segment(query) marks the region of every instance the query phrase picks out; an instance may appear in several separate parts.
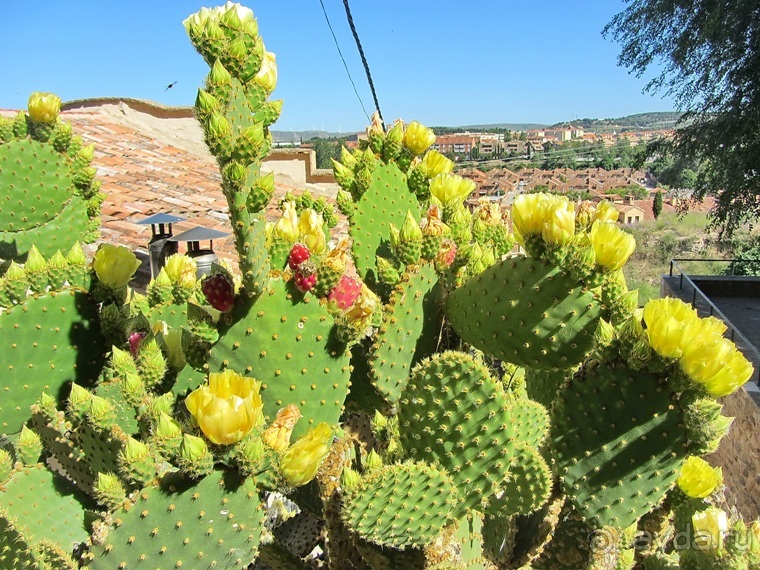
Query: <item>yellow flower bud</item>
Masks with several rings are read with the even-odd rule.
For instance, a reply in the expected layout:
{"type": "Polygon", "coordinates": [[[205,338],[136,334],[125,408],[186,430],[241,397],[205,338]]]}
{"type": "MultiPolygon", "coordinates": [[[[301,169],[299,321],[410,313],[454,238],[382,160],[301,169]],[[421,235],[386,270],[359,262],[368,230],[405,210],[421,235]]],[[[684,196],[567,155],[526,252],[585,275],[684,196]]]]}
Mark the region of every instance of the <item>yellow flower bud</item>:
{"type": "Polygon", "coordinates": [[[291,434],[297,422],[302,416],[298,407],[293,403],[279,410],[273,422],[263,433],[262,438],[265,444],[277,451],[282,451],[286,449],[290,443],[291,434]]]}
{"type": "Polygon", "coordinates": [[[326,249],[326,239],[323,227],[324,220],[321,214],[312,209],[305,209],[301,214],[298,224],[298,229],[300,233],[300,239],[309,249],[312,254],[322,254],[326,249]]]}
{"type": "Polygon", "coordinates": [[[284,205],[282,216],[275,223],[272,229],[272,235],[277,238],[293,243],[299,240],[299,221],[296,209],[295,202],[291,201],[287,201],[284,205]]]}
{"type": "Polygon", "coordinates": [[[565,245],[572,241],[575,231],[575,218],[574,205],[567,200],[558,200],[548,206],[545,212],[541,231],[543,240],[547,243],[558,245],[565,245]]]}
{"type": "Polygon", "coordinates": [[[635,249],[636,245],[635,238],[622,230],[614,222],[596,221],[592,226],[590,234],[591,243],[594,248],[596,255],[597,264],[606,269],[613,271],[621,268],[626,262],[635,249]]]}
{"type": "Polygon", "coordinates": [[[696,312],[681,300],[673,298],[662,298],[649,301],[644,308],[643,317],[647,327],[648,340],[653,349],[661,356],[665,358],[680,358],[686,345],[690,340],[688,336],[688,325],[695,322],[698,318],[696,312]]]}
{"type": "Polygon", "coordinates": [[[182,254],[177,253],[170,256],[166,261],[165,265],[161,271],[165,271],[168,278],[172,284],[182,282],[185,275],[190,275],[194,282],[196,277],[197,264],[194,259],[182,254]]]}
{"type": "Polygon", "coordinates": [[[126,287],[139,266],[140,262],[137,258],[130,250],[125,247],[103,243],[97,250],[93,263],[93,267],[101,284],[112,289],[116,290],[126,287]]]}
{"type": "Polygon", "coordinates": [[[723,549],[723,540],[729,530],[727,514],[724,511],[715,507],[711,507],[704,511],[695,513],[692,517],[692,524],[694,532],[694,540],[698,549],[706,551],[719,551],[723,549]]]}
{"type": "Polygon", "coordinates": [[[417,156],[422,154],[436,141],[436,136],[432,129],[426,127],[417,121],[412,121],[407,127],[403,137],[403,144],[413,155],[417,156]]]}
{"type": "Polygon", "coordinates": [[[262,401],[259,393],[260,382],[230,370],[219,373],[211,373],[207,383],[191,393],[185,400],[186,407],[195,418],[204,434],[212,443],[227,445],[241,440],[249,431],[263,422],[262,401]]]}
{"type": "Polygon", "coordinates": [[[57,119],[59,115],[61,106],[61,100],[57,95],[50,93],[35,92],[31,94],[28,100],[28,112],[30,117],[35,121],[39,123],[54,123],[57,119]]]}
{"type": "Polygon", "coordinates": [[[284,453],[281,459],[280,467],[282,474],[289,483],[294,486],[300,486],[306,484],[315,477],[321,463],[330,451],[333,435],[333,430],[327,423],[321,422],[316,427],[312,428],[289,448],[284,453]]]}
{"type": "Polygon", "coordinates": [[[677,481],[678,488],[688,496],[694,498],[705,498],[712,494],[723,482],[722,471],[721,467],[715,468],[711,467],[709,463],[697,456],[691,456],[684,463],[677,481]]]}
{"type": "Polygon", "coordinates": [[[434,178],[439,175],[451,173],[455,164],[449,159],[436,150],[430,150],[424,156],[418,166],[428,180],[434,178]]]}
{"type": "Polygon", "coordinates": [[[434,197],[442,204],[446,206],[457,204],[463,201],[474,191],[476,186],[475,182],[457,175],[441,174],[431,180],[430,185],[430,193],[434,197]]]}
{"type": "Polygon", "coordinates": [[[276,57],[274,53],[270,52],[266,52],[263,58],[261,68],[254,78],[254,81],[262,87],[270,94],[276,87],[278,75],[276,63],[276,57]]]}

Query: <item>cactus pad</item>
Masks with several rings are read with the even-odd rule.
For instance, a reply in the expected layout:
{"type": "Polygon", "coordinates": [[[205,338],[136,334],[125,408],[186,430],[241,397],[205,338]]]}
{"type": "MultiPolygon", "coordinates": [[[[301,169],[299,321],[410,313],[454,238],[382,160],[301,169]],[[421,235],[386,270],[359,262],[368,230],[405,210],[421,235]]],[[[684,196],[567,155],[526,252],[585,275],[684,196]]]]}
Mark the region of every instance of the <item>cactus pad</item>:
{"type": "Polygon", "coordinates": [[[113,514],[114,525],[103,543],[93,548],[92,568],[112,569],[120,567],[129,568],[245,568],[256,556],[263,524],[264,512],[252,479],[241,480],[234,472],[216,471],[198,482],[171,475],[164,478],[159,487],[148,487],[139,492],[131,508],[119,510],[113,514]]]}
{"type": "Polygon", "coordinates": [[[370,186],[357,202],[351,220],[350,232],[353,239],[353,255],[359,275],[364,280],[370,283],[377,281],[376,256],[391,257],[390,242],[390,224],[401,227],[409,210],[418,222],[420,207],[415,195],[408,190],[405,176],[394,163],[385,165],[378,165],[372,173],[370,186]]]}
{"type": "Polygon", "coordinates": [[[279,409],[289,404],[297,404],[303,417],[296,425],[292,436],[294,440],[304,434],[312,426],[324,421],[331,425],[337,423],[348,391],[349,377],[349,353],[344,345],[335,339],[334,320],[315,297],[308,293],[303,296],[280,279],[272,279],[269,287],[252,305],[239,303],[232,313],[234,324],[220,330],[220,340],[212,347],[209,362],[209,369],[214,372],[227,367],[240,373],[253,377],[262,382],[261,389],[265,415],[273,419],[279,409]]]}
{"type": "Polygon", "coordinates": [[[67,382],[73,381],[83,386],[91,385],[97,378],[102,366],[106,350],[97,323],[97,306],[83,291],[67,290],[28,298],[25,303],[13,307],[0,315],[0,337],[4,356],[2,366],[3,373],[0,385],[3,395],[0,405],[0,432],[9,434],[18,432],[30,415],[29,406],[37,400],[43,390],[57,396],[67,382]]]}
{"type": "Polygon", "coordinates": [[[551,472],[546,462],[536,449],[528,446],[518,446],[515,455],[512,459],[508,482],[504,485],[502,494],[489,505],[489,512],[497,512],[502,515],[525,514],[533,512],[546,502],[552,489],[552,477],[551,472]]]}
{"type": "Polygon", "coordinates": [[[423,547],[432,541],[451,520],[457,500],[457,491],[450,476],[445,471],[420,463],[405,463],[379,468],[366,475],[359,484],[348,493],[344,501],[344,517],[350,529],[363,538],[377,544],[402,549],[409,547],[423,547]]]}
{"type": "Polygon", "coordinates": [[[487,369],[466,354],[447,351],[427,359],[414,369],[400,401],[399,423],[402,447],[411,458],[439,465],[452,475],[463,500],[462,509],[456,515],[462,517],[465,508],[478,508],[487,503],[503,484],[508,473],[518,434],[512,418],[514,412],[512,404],[501,387],[489,374],[487,369]]]}
{"type": "Polygon", "coordinates": [[[568,368],[580,363],[592,347],[594,333],[602,309],[591,292],[581,288],[566,272],[547,261],[529,258],[513,258],[499,262],[472,278],[448,297],[447,311],[453,327],[464,340],[477,348],[514,364],[545,369],[568,368]]]}
{"type": "Polygon", "coordinates": [[[374,386],[391,403],[397,402],[405,386],[413,366],[436,351],[441,327],[440,297],[441,291],[433,265],[425,264],[399,284],[392,293],[389,304],[384,309],[382,323],[378,330],[371,352],[370,365],[374,386]]]}
{"type": "Polygon", "coordinates": [[[85,506],[93,506],[73,485],[40,464],[16,472],[0,492],[0,505],[14,525],[23,530],[24,539],[32,543],[44,538],[54,541],[68,548],[87,540],[89,536],[85,523],[85,506]]]}
{"type": "Polygon", "coordinates": [[[687,453],[687,438],[679,410],[669,396],[663,379],[647,372],[630,370],[622,364],[601,364],[576,375],[560,395],[553,409],[553,448],[563,486],[580,513],[595,526],[627,527],[659,503],[674,482],[687,453]]]}

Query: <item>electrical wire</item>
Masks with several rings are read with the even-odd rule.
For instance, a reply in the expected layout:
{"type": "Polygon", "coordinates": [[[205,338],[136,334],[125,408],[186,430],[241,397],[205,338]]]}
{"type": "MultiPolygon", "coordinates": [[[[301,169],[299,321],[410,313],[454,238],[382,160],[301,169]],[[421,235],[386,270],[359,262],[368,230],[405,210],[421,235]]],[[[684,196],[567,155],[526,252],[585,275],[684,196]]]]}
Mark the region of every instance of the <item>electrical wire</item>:
{"type": "MultiPolygon", "coordinates": [[[[359,94],[339,45],[339,44],[332,27],[324,5],[323,0],[319,0],[325,18],[329,29],[331,33],[338,52],[356,96],[366,117],[368,122],[371,122],[369,115],[359,94]]],[[[374,87],[373,89],[373,95],[374,93],[374,87]]],[[[362,57],[363,59],[363,52],[362,57]]]]}
{"type": "Polygon", "coordinates": [[[350,9],[348,0],[343,0],[343,2],[349,25],[353,34],[359,52],[362,60],[377,112],[384,130],[384,122],[380,108],[374,84],[371,75],[370,69],[363,50],[359,37],[354,24],[350,9]]]}

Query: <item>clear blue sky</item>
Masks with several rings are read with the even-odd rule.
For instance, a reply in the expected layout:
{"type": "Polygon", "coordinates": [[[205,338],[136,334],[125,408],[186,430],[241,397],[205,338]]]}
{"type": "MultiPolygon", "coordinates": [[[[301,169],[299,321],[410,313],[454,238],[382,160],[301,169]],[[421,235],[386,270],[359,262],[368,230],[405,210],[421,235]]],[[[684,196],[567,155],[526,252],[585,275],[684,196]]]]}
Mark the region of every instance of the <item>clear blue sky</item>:
{"type": "MultiPolygon", "coordinates": [[[[620,46],[601,37],[602,27],[625,6],[623,0],[470,0],[352,0],[349,5],[373,75],[384,119],[418,120],[428,125],[460,125],[505,122],[551,123],[585,117],[606,118],[642,112],[674,110],[672,100],[640,93],[647,79],[637,79],[615,65],[620,46]]],[[[65,100],[103,96],[144,98],[169,105],[191,105],[208,69],[191,45],[180,21],[202,7],[216,4],[186,0],[39,0],[33,3],[3,1],[0,23],[0,51],[3,71],[0,86],[0,108],[24,108],[31,91],[53,91],[65,100]],[[175,87],[167,91],[164,86],[176,80],[175,87]]],[[[363,129],[368,124],[340,60],[318,0],[267,0],[244,3],[253,9],[268,50],[276,52],[280,79],[274,97],[286,100],[275,130],[317,129],[351,131],[363,129]]],[[[370,115],[373,104],[361,62],[347,23],[342,0],[323,0],[358,91],[370,115]]]]}

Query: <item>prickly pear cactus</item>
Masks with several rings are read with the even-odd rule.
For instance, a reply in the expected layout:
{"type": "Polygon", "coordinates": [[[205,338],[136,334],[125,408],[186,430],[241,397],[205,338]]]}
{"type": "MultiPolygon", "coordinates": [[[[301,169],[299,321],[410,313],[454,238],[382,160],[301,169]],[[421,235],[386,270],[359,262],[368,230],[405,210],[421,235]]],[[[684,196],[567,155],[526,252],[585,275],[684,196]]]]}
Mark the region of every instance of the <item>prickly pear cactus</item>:
{"type": "Polygon", "coordinates": [[[53,94],[34,93],[30,96],[28,113],[21,112],[13,119],[0,117],[0,242],[0,258],[23,260],[33,243],[44,256],[50,256],[57,250],[68,250],[76,241],[90,242],[97,238],[100,219],[99,212],[102,196],[99,191],[100,183],[94,180],[96,171],[91,166],[94,146],[84,147],[80,137],[72,135],[71,125],[60,120],[59,115],[61,100],[53,94]]]}

